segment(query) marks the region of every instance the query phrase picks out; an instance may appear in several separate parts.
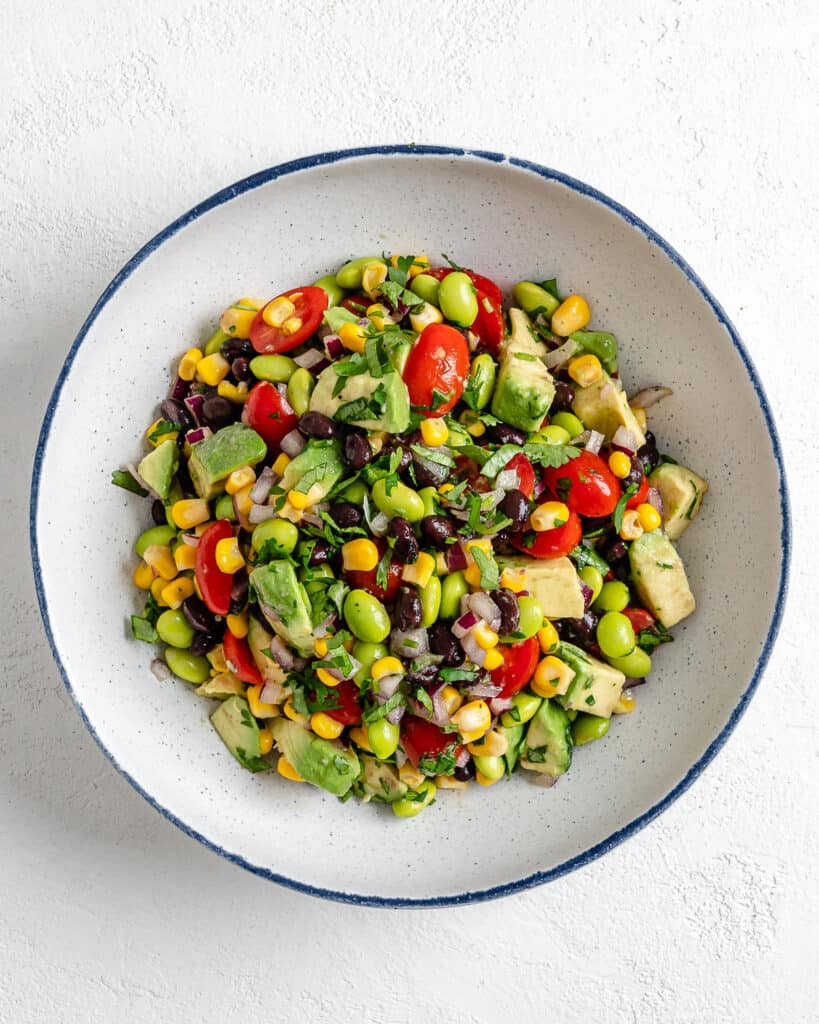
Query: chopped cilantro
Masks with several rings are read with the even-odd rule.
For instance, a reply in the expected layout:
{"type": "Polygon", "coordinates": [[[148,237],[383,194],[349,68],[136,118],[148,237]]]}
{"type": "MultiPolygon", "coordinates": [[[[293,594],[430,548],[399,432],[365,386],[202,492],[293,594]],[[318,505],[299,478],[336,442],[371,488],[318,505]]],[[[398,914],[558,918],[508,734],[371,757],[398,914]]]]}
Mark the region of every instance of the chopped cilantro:
{"type": "Polygon", "coordinates": [[[147,496],[149,492],[139,484],[139,483],[129,471],[119,470],[112,471],[112,484],[143,497],[147,496]]]}
{"type": "Polygon", "coordinates": [[[131,615],[131,626],[134,639],[150,643],[157,642],[159,638],[155,626],[148,619],[135,615],[131,615]]]}
{"type": "MultiPolygon", "coordinates": [[[[532,463],[549,468],[558,468],[580,455],[580,449],[571,445],[555,445],[532,442],[524,445],[523,453],[532,463]]],[[[568,478],[561,478],[557,481],[559,486],[566,484],[566,490],[570,489],[572,481],[568,478]]]]}
{"type": "Polygon", "coordinates": [[[555,298],[559,300],[560,298],[558,291],[556,278],[552,278],[543,281],[539,284],[542,288],[555,298]]]}
{"type": "Polygon", "coordinates": [[[613,521],[615,529],[619,534],[627,504],[630,499],[638,490],[638,485],[631,482],[623,493],[618,501],[613,514],[613,521]]]}
{"type": "Polygon", "coordinates": [[[499,570],[496,562],[493,556],[487,554],[477,547],[472,547],[471,552],[480,572],[480,587],[484,590],[491,590],[497,588],[499,584],[499,570]]]}

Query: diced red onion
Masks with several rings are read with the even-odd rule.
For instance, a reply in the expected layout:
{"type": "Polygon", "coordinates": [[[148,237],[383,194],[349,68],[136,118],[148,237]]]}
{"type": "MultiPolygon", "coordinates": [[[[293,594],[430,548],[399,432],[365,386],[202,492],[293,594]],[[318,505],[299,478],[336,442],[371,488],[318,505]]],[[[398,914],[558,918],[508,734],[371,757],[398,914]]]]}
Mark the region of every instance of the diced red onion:
{"type": "Polygon", "coordinates": [[[459,606],[458,617],[465,615],[471,610],[470,605],[470,594],[463,594],[459,601],[459,606]]]}
{"type": "Polygon", "coordinates": [[[464,638],[469,634],[473,627],[477,625],[480,620],[474,612],[470,610],[455,621],[452,627],[453,634],[460,639],[464,638]]]}
{"type": "Polygon", "coordinates": [[[294,358],[294,362],[300,367],[309,369],[314,368],[317,364],[325,361],[325,355],[317,349],[310,348],[294,358]]]}
{"type": "MultiPolygon", "coordinates": [[[[400,744],[395,753],[396,765],[399,769],[406,763],[408,759],[406,754],[400,744]]],[[[394,712],[390,712],[387,717],[389,721],[389,715],[394,712]]],[[[397,724],[397,722],[393,722],[393,724],[397,724]]],[[[397,707],[395,711],[399,710],[397,707]]],[[[404,710],[402,707],[400,710],[404,710]]]]}
{"type": "Polygon", "coordinates": [[[249,531],[251,525],[247,514],[246,514],[241,506],[241,500],[238,494],[234,494],[232,497],[232,501],[235,517],[241,528],[249,531]]]}
{"type": "Polygon", "coordinates": [[[479,646],[477,642],[471,634],[466,634],[461,640],[462,647],[469,660],[479,667],[483,667],[486,657],[486,651],[479,646]]]}
{"type": "Polygon", "coordinates": [[[398,689],[403,678],[403,673],[394,673],[381,677],[377,682],[378,698],[386,701],[395,694],[398,689]]]}
{"type": "Polygon", "coordinates": [[[275,517],[277,512],[274,506],[259,504],[253,504],[248,513],[248,520],[251,525],[257,525],[275,517]]]}
{"type": "MultiPolygon", "coordinates": [[[[287,385],[283,383],[277,383],[275,386],[280,396],[287,402],[287,385]]],[[[288,403],[287,409],[291,408],[288,403]]],[[[244,414],[243,419],[244,421],[244,414]]]]}
{"type": "Polygon", "coordinates": [[[184,403],[186,407],[198,425],[202,423],[201,411],[206,397],[202,394],[193,394],[184,399],[184,403]]]}
{"type": "Polygon", "coordinates": [[[443,695],[444,686],[442,684],[432,692],[431,696],[433,707],[433,721],[437,726],[442,727],[450,722],[450,717],[443,695]]]}
{"type": "Polygon", "coordinates": [[[201,427],[201,426],[189,431],[185,435],[185,442],[189,445],[193,445],[201,442],[212,436],[213,434],[212,430],[208,427],[201,427]]]}
{"type": "Polygon", "coordinates": [[[340,681],[346,679],[350,679],[362,668],[361,663],[357,661],[354,657],[350,656],[349,660],[350,666],[346,672],[339,667],[328,664],[323,661],[316,662],[316,667],[320,667],[336,679],[340,681]]]}
{"type": "Polygon", "coordinates": [[[547,368],[551,370],[560,368],[566,364],[577,351],[580,347],[576,341],[570,338],[557,348],[549,352],[543,359],[547,368]]]}
{"type": "Polygon", "coordinates": [[[637,394],[629,398],[629,404],[634,407],[646,409],[655,404],[659,401],[673,394],[673,389],[666,386],[651,386],[640,390],[637,394]]]}
{"type": "Polygon", "coordinates": [[[374,516],[369,525],[372,533],[378,537],[385,537],[389,529],[390,519],[385,513],[379,512],[374,516]]]}
{"type": "Polygon", "coordinates": [[[261,703],[279,704],[286,699],[290,692],[290,688],[275,682],[267,682],[258,696],[261,703]]]}
{"type": "Polygon", "coordinates": [[[262,471],[252,488],[249,496],[251,501],[257,504],[263,504],[267,499],[277,476],[271,467],[265,467],[262,471]]]}
{"type": "Polygon", "coordinates": [[[636,453],[638,447],[636,438],[633,433],[623,426],[619,426],[612,438],[612,445],[626,453],[632,455],[636,453]]]}
{"type": "Polygon", "coordinates": [[[190,389],[190,382],[184,380],[178,377],[171,390],[170,397],[178,401],[183,401],[189,393],[190,389]]]}
{"type": "Polygon", "coordinates": [[[331,361],[339,359],[344,354],[344,347],[340,338],[337,334],[328,334],[323,340],[327,356],[331,361]]]}
{"type": "Polygon", "coordinates": [[[589,437],[585,444],[585,450],[593,454],[598,454],[604,442],[605,438],[603,434],[595,430],[591,430],[589,433],[589,437]]]}
{"type": "Polygon", "coordinates": [[[404,631],[393,630],[391,637],[391,649],[394,654],[412,658],[429,653],[429,639],[426,629],[418,628],[404,631]]]}
{"type": "Polygon", "coordinates": [[[298,456],[306,447],[306,439],[302,433],[297,429],[293,429],[283,437],[280,443],[280,448],[285,454],[291,458],[298,456]]]}
{"type": "Polygon", "coordinates": [[[302,522],[320,529],[324,524],[322,519],[317,515],[311,512],[305,512],[302,517],[302,522]]]}
{"type": "Polygon", "coordinates": [[[502,697],[496,696],[490,700],[489,705],[492,715],[497,717],[509,710],[514,706],[513,701],[510,697],[502,697]]]}
{"type": "Polygon", "coordinates": [[[513,490],[519,489],[520,485],[520,476],[516,470],[503,470],[496,478],[495,482],[498,488],[506,492],[513,490]]]}
{"type": "MultiPolygon", "coordinates": [[[[406,710],[403,705],[399,705],[389,711],[386,716],[387,720],[392,724],[396,725],[399,724],[406,710]]],[[[396,760],[398,764],[398,755],[400,748],[396,752],[396,760]]]]}
{"type": "Polygon", "coordinates": [[[659,490],[653,487],[649,487],[647,498],[647,502],[653,506],[658,511],[661,516],[663,515],[663,502],[659,490]]]}
{"type": "Polygon", "coordinates": [[[579,579],[578,581],[583,595],[585,609],[588,609],[594,596],[594,592],[583,580],[579,579]]]}
{"type": "Polygon", "coordinates": [[[469,604],[470,608],[478,618],[485,620],[486,622],[493,631],[497,631],[501,623],[501,612],[497,605],[487,593],[478,591],[469,596],[469,604]]]}
{"type": "Polygon", "coordinates": [[[452,544],[446,550],[446,560],[447,568],[452,572],[457,572],[466,569],[468,564],[466,555],[462,547],[458,544],[452,544]]]}
{"type": "Polygon", "coordinates": [[[481,494],[481,510],[488,511],[496,508],[505,496],[505,490],[497,485],[492,491],[481,494]]]}
{"type": "Polygon", "coordinates": [[[170,669],[163,659],[156,658],[151,662],[150,669],[155,678],[161,682],[166,681],[172,674],[170,669]]]}
{"type": "Polygon", "coordinates": [[[337,617],[335,613],[331,613],[318,625],[314,628],[313,632],[314,638],[322,638],[328,636],[332,631],[336,621],[337,617]]]}
{"type": "Polygon", "coordinates": [[[502,689],[501,686],[493,684],[480,682],[473,685],[467,688],[467,692],[472,699],[479,699],[496,698],[502,689]]]}
{"type": "MultiPolygon", "coordinates": [[[[271,640],[269,647],[270,657],[285,670],[290,670],[294,668],[295,659],[293,654],[278,635],[274,635],[271,640]]],[[[269,618],[266,610],[267,606],[261,606],[266,617],[269,618]]]]}
{"type": "Polygon", "coordinates": [[[456,757],[455,763],[456,767],[463,768],[470,761],[472,756],[465,744],[460,750],[456,757]]]}
{"type": "Polygon", "coordinates": [[[551,788],[557,783],[557,778],[554,777],[543,772],[529,773],[532,777],[531,782],[544,788],[551,788]]]}
{"type": "Polygon", "coordinates": [[[181,539],[182,543],[192,547],[197,547],[199,543],[199,537],[194,534],[182,533],[178,534],[181,539]]]}

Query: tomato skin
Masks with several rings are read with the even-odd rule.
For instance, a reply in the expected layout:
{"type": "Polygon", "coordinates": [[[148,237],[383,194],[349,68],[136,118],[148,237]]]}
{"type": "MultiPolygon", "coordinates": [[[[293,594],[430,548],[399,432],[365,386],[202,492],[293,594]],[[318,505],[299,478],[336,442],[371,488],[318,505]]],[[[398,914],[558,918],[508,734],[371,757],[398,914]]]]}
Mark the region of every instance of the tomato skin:
{"type": "Polygon", "coordinates": [[[532,637],[519,643],[511,645],[502,645],[497,649],[504,655],[504,664],[491,672],[492,683],[502,687],[499,697],[507,698],[515,695],[529,682],[533,675],[540,658],[540,646],[537,637],[532,637]]]}
{"type": "MultiPolygon", "coordinates": [[[[346,580],[353,589],[363,589],[383,602],[391,602],[395,600],[401,585],[401,579],[403,571],[403,564],[397,560],[392,560],[389,566],[387,588],[382,588],[376,582],[376,569],[370,570],[345,570],[344,575],[346,580]]],[[[379,553],[379,559],[386,549],[385,541],[376,538],[375,543],[379,553]]]]}
{"type": "Polygon", "coordinates": [[[299,288],[291,289],[271,300],[256,315],[251,325],[250,340],[257,353],[284,353],[296,347],[308,339],[320,325],[323,314],[327,308],[328,298],[323,289],[315,286],[306,286],[299,288]],[[286,334],[281,328],[272,326],[266,323],[263,316],[265,309],[273,302],[282,297],[290,298],[295,307],[294,316],[299,318],[302,322],[301,328],[292,334],[286,334]]]}
{"type": "Polygon", "coordinates": [[[341,303],[342,308],[360,317],[364,317],[366,313],[366,309],[373,304],[372,300],[362,293],[355,293],[344,298],[341,303]]]}
{"type": "Polygon", "coordinates": [[[445,733],[433,723],[418,717],[405,715],[402,721],[401,734],[401,741],[408,758],[416,769],[423,758],[429,756],[436,757],[449,749],[457,746],[453,739],[453,733],[445,733]]]}
{"type": "Polygon", "coordinates": [[[298,417],[286,399],[271,382],[261,381],[250,390],[242,415],[242,421],[253,429],[262,437],[269,449],[278,449],[282,439],[298,426],[298,417]]]}
{"type": "Polygon", "coordinates": [[[424,274],[433,277],[439,281],[459,269],[471,279],[477,290],[485,293],[492,303],[498,307],[502,306],[502,294],[498,285],[492,280],[467,268],[439,267],[423,271],[424,274]]]}
{"type": "Polygon", "coordinates": [[[212,613],[226,617],[230,608],[233,577],[229,574],[223,573],[217,566],[215,553],[216,545],[221,540],[233,536],[233,527],[229,520],[223,519],[213,523],[203,532],[196,547],[195,578],[201,592],[203,601],[212,613]]]}
{"type": "Polygon", "coordinates": [[[404,369],[403,378],[407,386],[411,404],[430,410],[427,415],[431,418],[438,418],[450,411],[461,397],[470,368],[469,350],[466,341],[461,333],[449,325],[434,323],[425,327],[411,350],[404,369]],[[450,395],[449,399],[432,411],[433,390],[450,395]]]}
{"type": "Polygon", "coordinates": [[[655,624],[655,618],[646,609],[627,607],[622,612],[630,621],[636,635],[638,635],[644,629],[652,629],[655,624]]]}
{"type": "Polygon", "coordinates": [[[534,468],[528,458],[520,452],[507,463],[505,469],[511,471],[516,471],[520,479],[520,484],[519,488],[524,495],[531,500],[533,496],[536,478],[534,468]]]}
{"type": "Polygon", "coordinates": [[[245,639],[237,638],[228,629],[225,633],[223,643],[225,660],[233,666],[232,670],[241,681],[255,685],[261,685],[263,680],[258,668],[253,660],[248,643],[245,639]]]}
{"type": "Polygon", "coordinates": [[[645,503],[648,497],[649,485],[647,477],[643,476],[640,486],[635,494],[630,498],[626,504],[626,509],[634,509],[641,504],[645,503]]]}
{"type": "Polygon", "coordinates": [[[340,706],[334,709],[329,709],[325,711],[328,716],[345,725],[353,725],[359,723],[362,719],[362,714],[359,702],[359,687],[351,680],[342,680],[337,686],[333,688],[332,693],[336,696],[340,706]]]}
{"type": "Polygon", "coordinates": [[[528,535],[521,533],[513,535],[511,539],[512,545],[518,550],[534,558],[547,559],[561,557],[572,551],[580,542],[582,535],[582,526],[580,517],[572,511],[567,522],[562,526],[546,531],[533,533],[534,541],[531,546],[526,546],[523,539],[528,535]]]}
{"type": "Polygon", "coordinates": [[[594,518],[608,516],[613,513],[621,494],[620,483],[600,456],[584,450],[580,455],[558,468],[547,468],[544,473],[544,479],[548,488],[573,511],[581,515],[594,518]]]}
{"type": "MultiPolygon", "coordinates": [[[[504,325],[502,311],[502,292],[494,281],[465,268],[463,272],[467,274],[475,286],[478,306],[478,314],[470,329],[480,340],[480,348],[494,355],[498,354],[504,332],[504,325]]],[[[424,271],[424,273],[440,281],[455,270],[450,267],[439,267],[424,271]]]]}

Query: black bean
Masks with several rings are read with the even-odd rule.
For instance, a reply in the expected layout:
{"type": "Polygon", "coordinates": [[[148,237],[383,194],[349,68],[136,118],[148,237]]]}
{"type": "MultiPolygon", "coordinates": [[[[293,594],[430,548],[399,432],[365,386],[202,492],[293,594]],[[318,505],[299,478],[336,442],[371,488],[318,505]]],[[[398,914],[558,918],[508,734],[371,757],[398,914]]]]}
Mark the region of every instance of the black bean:
{"type": "Polygon", "coordinates": [[[600,544],[599,553],[608,563],[612,564],[627,557],[627,550],[624,543],[615,535],[614,535],[600,544]]]}
{"type": "Polygon", "coordinates": [[[656,437],[648,430],[645,435],[646,439],[646,443],[638,451],[637,455],[643,466],[646,474],[650,473],[659,464],[660,458],[656,442],[656,437]]]}
{"type": "Polygon", "coordinates": [[[517,598],[512,590],[505,588],[501,588],[490,593],[491,598],[499,608],[501,615],[501,621],[499,631],[503,636],[508,636],[517,630],[520,620],[520,610],[517,598]]]}
{"type": "Polygon", "coordinates": [[[428,687],[435,683],[438,673],[438,664],[429,664],[416,668],[412,668],[407,674],[405,678],[406,682],[411,686],[421,686],[428,687]]]}
{"type": "Polygon", "coordinates": [[[360,508],[351,502],[342,501],[331,504],[329,511],[329,515],[340,528],[345,529],[359,526],[362,521],[362,512],[360,508]]]}
{"type": "Polygon", "coordinates": [[[234,575],[231,593],[230,614],[239,614],[244,608],[247,601],[249,585],[247,571],[243,569],[234,575]]]}
{"type": "Polygon", "coordinates": [[[636,455],[631,457],[631,469],[627,477],[621,481],[624,491],[629,485],[634,485],[636,489],[639,489],[645,476],[645,472],[643,463],[639,456],[636,455]]]}
{"type": "Polygon", "coordinates": [[[206,398],[202,404],[200,415],[205,424],[215,431],[227,425],[236,419],[238,407],[220,395],[213,395],[206,398]]]}
{"type": "Polygon", "coordinates": [[[563,627],[568,639],[577,641],[583,645],[596,644],[596,628],[601,615],[590,609],[584,613],[583,618],[563,620],[563,627]]]}
{"type": "Polygon", "coordinates": [[[499,423],[489,427],[487,433],[491,441],[498,444],[512,444],[521,446],[525,444],[527,436],[524,432],[505,423],[499,423]]]}
{"type": "Polygon", "coordinates": [[[231,367],[233,375],[237,381],[250,381],[253,375],[250,369],[250,360],[245,356],[241,356],[233,360],[231,367]]]}
{"type": "Polygon", "coordinates": [[[447,667],[454,667],[461,664],[464,659],[463,650],[459,641],[445,624],[440,622],[433,625],[428,631],[429,642],[431,652],[442,657],[442,664],[447,667]]]}
{"type": "Polygon", "coordinates": [[[356,470],[360,470],[372,460],[372,450],[366,437],[355,433],[350,433],[344,438],[343,447],[344,458],[351,469],[356,470]]]}
{"type": "Polygon", "coordinates": [[[299,418],[298,429],[307,437],[325,440],[330,439],[335,436],[336,430],[335,422],[327,416],[319,412],[312,411],[304,414],[299,418]]]}
{"type": "Polygon", "coordinates": [[[166,509],[164,503],[159,499],[155,499],[152,504],[151,511],[153,521],[157,525],[167,525],[166,509]]]}
{"type": "Polygon", "coordinates": [[[162,417],[167,420],[178,424],[183,428],[183,432],[194,428],[195,423],[190,413],[187,408],[183,403],[172,398],[167,398],[161,403],[160,410],[162,417]]]}
{"type": "Polygon", "coordinates": [[[423,612],[420,598],[414,587],[402,586],[399,590],[395,605],[394,616],[396,627],[400,630],[404,631],[418,628],[421,623],[423,612]]]}
{"type": "Polygon", "coordinates": [[[450,546],[447,542],[450,538],[455,537],[457,532],[455,525],[449,517],[442,515],[431,515],[423,518],[421,522],[421,530],[425,541],[440,550],[445,550],[450,546]]]}
{"type": "Polygon", "coordinates": [[[308,561],[308,566],[313,567],[325,564],[329,561],[333,550],[330,544],[325,540],[321,539],[317,539],[313,542],[313,546],[308,561]]]}
{"type": "Polygon", "coordinates": [[[413,461],[415,484],[419,487],[438,487],[446,481],[451,471],[450,469],[413,453],[413,461]]]}
{"type": "Polygon", "coordinates": [[[395,517],[390,522],[389,527],[390,533],[395,539],[394,552],[396,559],[407,564],[413,564],[417,561],[419,554],[419,545],[411,525],[404,517],[395,517]]]}
{"type": "Polygon", "coordinates": [[[182,611],[189,624],[198,632],[214,632],[217,627],[217,618],[207,607],[202,600],[195,595],[191,595],[182,603],[182,611]]]}
{"type": "Polygon", "coordinates": [[[224,358],[230,362],[240,357],[252,358],[256,354],[249,339],[228,338],[221,346],[221,353],[224,358]]]}
{"type": "Polygon", "coordinates": [[[471,756],[465,764],[455,767],[454,772],[454,777],[457,781],[468,782],[476,776],[476,768],[473,760],[471,756]]]}
{"type": "Polygon", "coordinates": [[[206,654],[216,646],[221,640],[221,634],[213,632],[198,632],[194,638],[190,647],[190,652],[195,655],[202,656],[206,654]]]}
{"type": "Polygon", "coordinates": [[[500,511],[507,517],[512,520],[512,525],[517,528],[521,527],[526,521],[529,515],[529,500],[523,492],[517,489],[507,492],[499,506],[500,511]]]}
{"type": "Polygon", "coordinates": [[[393,437],[384,444],[380,454],[390,456],[397,451],[401,451],[401,458],[395,471],[399,474],[404,473],[409,466],[412,460],[412,456],[408,446],[398,441],[393,437]]]}
{"type": "Polygon", "coordinates": [[[573,388],[568,383],[558,380],[555,384],[555,394],[550,411],[550,415],[562,411],[567,411],[572,412],[571,407],[575,397],[573,388]]]}

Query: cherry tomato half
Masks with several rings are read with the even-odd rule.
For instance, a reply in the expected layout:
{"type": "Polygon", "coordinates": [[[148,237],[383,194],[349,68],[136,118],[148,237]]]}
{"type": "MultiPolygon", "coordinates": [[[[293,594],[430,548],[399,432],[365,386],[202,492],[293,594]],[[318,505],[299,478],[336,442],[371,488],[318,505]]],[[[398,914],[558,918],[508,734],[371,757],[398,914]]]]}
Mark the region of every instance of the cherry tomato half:
{"type": "Polygon", "coordinates": [[[343,680],[331,691],[337,699],[338,707],[333,709],[327,709],[325,713],[337,721],[345,725],[354,725],[361,721],[362,715],[359,699],[359,687],[351,680],[343,680]]]}
{"type": "Polygon", "coordinates": [[[342,308],[360,317],[364,317],[366,313],[366,309],[373,304],[372,300],[362,293],[355,293],[344,298],[341,303],[342,308]]]}
{"type": "Polygon", "coordinates": [[[401,733],[401,741],[408,758],[416,769],[423,758],[428,757],[435,758],[449,749],[455,750],[457,746],[451,733],[445,733],[433,723],[414,716],[405,716],[402,722],[401,733]]]}
{"type": "Polygon", "coordinates": [[[461,397],[470,368],[469,350],[466,341],[461,333],[449,325],[434,323],[425,327],[411,350],[403,372],[403,378],[407,386],[411,403],[428,410],[431,418],[441,417],[452,409],[461,397]],[[433,410],[434,391],[447,397],[445,401],[433,410]]]}
{"type": "MultiPolygon", "coordinates": [[[[403,564],[397,560],[391,560],[388,570],[388,580],[386,588],[379,586],[376,582],[377,569],[369,570],[345,570],[344,575],[346,580],[353,589],[363,589],[383,602],[393,602],[397,596],[400,587],[403,570],[403,564]]],[[[374,540],[381,558],[386,548],[386,543],[382,540],[374,540]]]]}
{"type": "Polygon", "coordinates": [[[285,435],[295,429],[299,418],[286,399],[271,382],[261,381],[250,390],[242,415],[242,420],[262,437],[269,449],[277,449],[285,435]]]}
{"type": "Polygon", "coordinates": [[[638,635],[643,629],[652,629],[655,624],[655,618],[646,609],[627,607],[622,612],[630,621],[634,631],[638,635]]]}
{"type": "Polygon", "coordinates": [[[505,470],[517,472],[520,480],[519,488],[526,497],[531,499],[533,495],[535,486],[535,472],[532,464],[526,456],[521,453],[517,453],[506,465],[505,470]]]}
{"type": "Polygon", "coordinates": [[[539,532],[531,532],[513,535],[511,539],[512,545],[522,552],[532,557],[545,559],[561,557],[568,554],[579,544],[582,534],[582,525],[579,517],[576,513],[571,512],[568,520],[564,525],[550,530],[539,532]],[[532,542],[527,546],[528,541],[532,542]]]}
{"type": "Polygon", "coordinates": [[[230,669],[241,681],[255,685],[261,685],[263,680],[259,670],[254,661],[247,641],[233,635],[228,628],[225,633],[223,641],[224,655],[230,669]]]}
{"type": "Polygon", "coordinates": [[[209,610],[215,614],[225,616],[229,612],[233,582],[233,576],[223,572],[218,568],[215,552],[216,546],[220,540],[231,537],[233,532],[232,524],[226,518],[213,523],[203,532],[196,547],[195,570],[195,577],[204,601],[209,610]]]}
{"type": "Polygon", "coordinates": [[[549,489],[568,505],[570,510],[587,517],[605,517],[613,513],[621,494],[619,482],[601,456],[584,450],[575,458],[558,468],[546,468],[544,479],[549,489]]]}
{"type": "Polygon", "coordinates": [[[323,289],[315,286],[305,286],[301,288],[292,289],[273,299],[258,312],[251,325],[250,340],[256,352],[263,353],[277,353],[286,352],[298,346],[313,334],[320,324],[329,299],[323,289]],[[271,326],[264,319],[264,310],[279,298],[288,298],[295,308],[290,318],[280,327],[271,326]],[[285,330],[285,326],[297,318],[301,324],[292,332],[285,330]]]}
{"type": "Polygon", "coordinates": [[[519,643],[511,645],[502,645],[497,648],[504,658],[504,664],[490,672],[493,684],[503,687],[498,696],[506,698],[514,696],[530,681],[536,669],[540,656],[540,645],[536,637],[532,637],[519,643]]]}
{"type": "Polygon", "coordinates": [[[637,506],[646,502],[648,498],[649,485],[647,477],[643,476],[641,483],[636,493],[626,502],[626,509],[635,509],[637,506]]]}
{"type": "MultiPolygon", "coordinates": [[[[502,304],[502,294],[498,285],[492,280],[467,268],[457,268],[468,275],[478,291],[483,292],[499,308],[502,304]]],[[[454,267],[439,267],[426,270],[423,273],[439,281],[455,271],[454,267]]]]}

